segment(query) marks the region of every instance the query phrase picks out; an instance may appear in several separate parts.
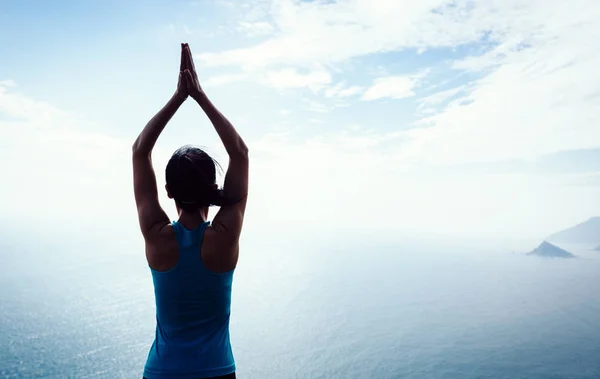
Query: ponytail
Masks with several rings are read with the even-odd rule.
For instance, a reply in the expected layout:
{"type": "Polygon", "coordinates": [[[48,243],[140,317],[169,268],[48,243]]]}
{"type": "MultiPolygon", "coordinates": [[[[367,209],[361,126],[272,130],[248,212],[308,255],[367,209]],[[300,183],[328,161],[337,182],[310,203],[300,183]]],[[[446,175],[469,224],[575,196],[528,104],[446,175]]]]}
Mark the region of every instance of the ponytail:
{"type": "Polygon", "coordinates": [[[167,187],[170,194],[174,199],[178,207],[187,212],[194,212],[203,207],[216,206],[223,206],[235,204],[241,200],[232,197],[225,191],[216,187],[216,169],[221,167],[217,161],[212,158],[201,149],[197,147],[187,145],[177,149],[167,164],[165,175],[167,187]]]}
{"type": "Polygon", "coordinates": [[[212,187],[196,192],[196,199],[190,200],[179,199],[178,196],[174,196],[174,198],[179,207],[185,211],[192,212],[204,207],[217,206],[221,207],[222,206],[233,205],[241,200],[230,196],[222,189],[211,186],[212,187]]]}

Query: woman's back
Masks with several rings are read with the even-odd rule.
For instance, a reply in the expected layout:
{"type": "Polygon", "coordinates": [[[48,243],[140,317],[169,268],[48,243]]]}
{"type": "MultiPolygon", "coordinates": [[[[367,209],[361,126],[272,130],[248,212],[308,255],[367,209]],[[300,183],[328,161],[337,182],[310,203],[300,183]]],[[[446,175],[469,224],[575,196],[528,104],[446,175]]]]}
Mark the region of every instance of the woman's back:
{"type": "Polygon", "coordinates": [[[239,242],[247,202],[249,165],[248,148],[231,123],[211,102],[200,86],[189,46],[182,43],[180,72],[176,91],[166,104],[146,125],[132,146],[133,180],[135,198],[140,228],[144,238],[146,259],[151,269],[155,289],[156,309],[156,334],[144,370],[146,379],[189,378],[235,378],[235,367],[229,334],[232,277],[239,258],[239,242]],[[174,152],[165,169],[167,195],[174,200],[179,217],[177,222],[172,222],[160,204],[156,178],[151,157],[155,143],[168,122],[189,96],[193,99],[208,117],[224,145],[229,161],[222,189],[217,185],[216,174],[219,164],[200,148],[186,144],[174,152]],[[210,206],[220,206],[210,226],[207,221],[210,206]]]}
{"type": "Polygon", "coordinates": [[[177,222],[173,222],[172,227],[177,241],[179,257],[174,267],[166,271],[158,271],[151,269],[154,284],[156,304],[156,335],[146,363],[144,374],[146,378],[170,376],[199,378],[225,375],[236,370],[230,343],[229,327],[233,270],[223,273],[211,272],[202,261],[201,250],[204,234],[209,223],[205,221],[192,231],[177,222]]]}

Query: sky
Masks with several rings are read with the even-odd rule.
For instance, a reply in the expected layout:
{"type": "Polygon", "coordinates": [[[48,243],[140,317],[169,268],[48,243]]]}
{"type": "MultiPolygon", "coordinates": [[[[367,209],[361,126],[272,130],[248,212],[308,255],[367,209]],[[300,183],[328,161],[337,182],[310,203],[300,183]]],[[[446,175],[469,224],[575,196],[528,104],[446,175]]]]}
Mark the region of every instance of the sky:
{"type": "MultiPolygon", "coordinates": [[[[595,0],[560,1],[368,0],[321,1],[267,0],[53,2],[4,0],[0,4],[0,216],[6,225],[35,225],[59,232],[77,224],[86,233],[138,234],[132,187],[130,147],[145,124],[172,96],[177,82],[181,42],[190,43],[203,89],[235,125],[249,146],[251,159],[250,192],[244,235],[261,240],[298,235],[308,239],[364,235],[364,239],[456,238],[487,243],[534,244],[553,232],[600,214],[600,48],[600,4],[595,0]]],[[[171,153],[182,144],[202,145],[226,167],[228,161],[213,129],[199,107],[189,100],[172,120],[158,142],[153,158],[163,203],[172,219],[176,217],[174,205],[164,196],[164,168],[171,153]]]]}

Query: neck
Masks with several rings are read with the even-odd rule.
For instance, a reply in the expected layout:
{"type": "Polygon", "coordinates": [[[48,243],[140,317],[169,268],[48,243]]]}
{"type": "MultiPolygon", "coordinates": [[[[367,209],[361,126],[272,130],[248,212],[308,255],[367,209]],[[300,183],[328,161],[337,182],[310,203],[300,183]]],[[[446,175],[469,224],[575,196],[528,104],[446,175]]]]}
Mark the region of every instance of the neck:
{"type": "Polygon", "coordinates": [[[199,225],[207,220],[208,216],[208,207],[202,208],[194,212],[188,212],[178,209],[178,213],[179,217],[178,222],[188,229],[193,229],[199,225]]]}

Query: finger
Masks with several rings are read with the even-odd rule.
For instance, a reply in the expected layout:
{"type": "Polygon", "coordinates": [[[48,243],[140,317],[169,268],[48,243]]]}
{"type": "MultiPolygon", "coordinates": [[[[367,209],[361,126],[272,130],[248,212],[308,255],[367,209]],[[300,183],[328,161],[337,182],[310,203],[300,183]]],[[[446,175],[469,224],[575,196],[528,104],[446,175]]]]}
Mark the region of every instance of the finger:
{"type": "Polygon", "coordinates": [[[189,87],[189,86],[193,84],[193,80],[192,75],[189,69],[185,69],[183,72],[183,76],[187,86],[189,87]]]}
{"type": "Polygon", "coordinates": [[[187,67],[186,68],[191,71],[192,75],[194,72],[194,60],[192,57],[192,52],[190,49],[189,45],[187,45],[185,46],[187,67]]]}
{"type": "Polygon", "coordinates": [[[196,72],[192,54],[189,45],[187,45],[187,49],[188,53],[189,64],[188,68],[193,72],[195,73],[196,72]]]}
{"type": "MultiPolygon", "coordinates": [[[[185,47],[183,43],[181,45],[181,55],[180,68],[180,72],[187,68],[186,63],[186,56],[185,47]]],[[[181,75],[180,76],[181,78],[181,75]]]]}
{"type": "Polygon", "coordinates": [[[178,76],[178,83],[177,85],[178,89],[182,89],[180,88],[185,87],[185,80],[181,72],[180,72],[178,76]]]}
{"type": "Polygon", "coordinates": [[[192,65],[192,60],[191,55],[189,51],[189,48],[187,43],[186,42],[184,48],[185,54],[185,69],[189,69],[191,70],[192,68],[191,63],[192,65]]]}
{"type": "Polygon", "coordinates": [[[191,93],[196,91],[194,90],[198,87],[197,86],[194,79],[193,73],[189,70],[186,69],[186,71],[184,73],[186,84],[187,90],[191,93]]]}

